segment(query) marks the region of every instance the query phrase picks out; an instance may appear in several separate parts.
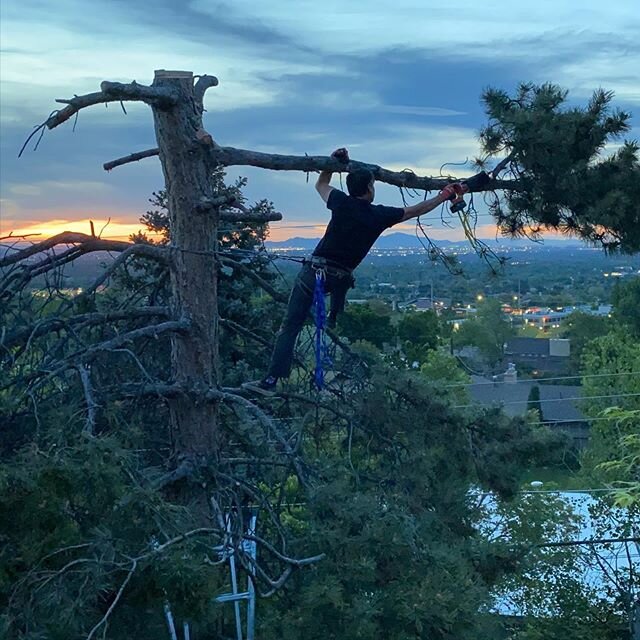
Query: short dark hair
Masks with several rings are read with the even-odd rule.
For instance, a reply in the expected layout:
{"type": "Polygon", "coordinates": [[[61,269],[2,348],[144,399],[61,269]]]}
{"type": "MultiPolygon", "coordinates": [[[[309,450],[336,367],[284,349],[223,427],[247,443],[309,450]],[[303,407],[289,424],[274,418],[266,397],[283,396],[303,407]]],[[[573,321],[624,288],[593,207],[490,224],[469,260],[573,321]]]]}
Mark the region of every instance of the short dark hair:
{"type": "Polygon", "coordinates": [[[347,175],[346,181],[349,194],[354,197],[359,197],[365,195],[369,186],[375,178],[372,172],[366,169],[361,169],[347,175]]]}

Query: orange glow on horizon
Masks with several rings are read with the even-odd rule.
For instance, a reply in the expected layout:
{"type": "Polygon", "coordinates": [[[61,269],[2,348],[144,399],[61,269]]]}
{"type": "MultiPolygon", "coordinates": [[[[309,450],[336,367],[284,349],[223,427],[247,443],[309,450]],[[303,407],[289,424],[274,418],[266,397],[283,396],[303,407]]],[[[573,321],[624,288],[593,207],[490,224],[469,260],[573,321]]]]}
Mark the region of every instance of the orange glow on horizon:
{"type": "MultiPolygon", "coordinates": [[[[6,236],[10,233],[14,236],[37,234],[40,241],[66,231],[90,234],[90,220],[93,220],[95,233],[105,239],[127,240],[132,234],[143,232],[153,239],[158,236],[149,232],[141,222],[131,222],[124,218],[114,219],[93,217],[74,220],[62,218],[36,222],[28,222],[17,220],[4,220],[0,232],[0,236],[6,236]]],[[[307,220],[299,221],[283,220],[283,222],[270,223],[268,240],[281,241],[294,237],[309,238],[318,238],[322,236],[329,220],[320,222],[307,220]]],[[[464,235],[461,229],[448,229],[427,227],[426,231],[433,240],[464,240],[464,235]]],[[[397,233],[415,234],[415,225],[410,222],[396,225],[384,234],[397,233]]],[[[491,238],[495,236],[495,225],[479,225],[476,230],[478,237],[491,238]]]]}
{"type": "MultiPolygon", "coordinates": [[[[90,220],[93,220],[95,233],[105,239],[126,240],[133,234],[143,231],[152,239],[157,235],[147,231],[141,222],[133,223],[111,219],[91,218],[77,220],[57,219],[41,222],[34,222],[26,224],[14,221],[18,226],[10,227],[11,235],[16,236],[38,234],[42,240],[59,234],[66,231],[89,234],[91,233],[90,220]]],[[[2,231],[2,236],[8,235],[9,231],[2,231]]]]}

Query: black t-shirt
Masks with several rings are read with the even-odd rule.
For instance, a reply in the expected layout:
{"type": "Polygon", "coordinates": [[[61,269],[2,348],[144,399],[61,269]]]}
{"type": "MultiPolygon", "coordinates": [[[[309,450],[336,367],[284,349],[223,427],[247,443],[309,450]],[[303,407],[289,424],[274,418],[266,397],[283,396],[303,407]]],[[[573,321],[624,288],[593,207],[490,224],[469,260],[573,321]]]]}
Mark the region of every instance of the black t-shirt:
{"type": "Polygon", "coordinates": [[[330,192],[327,202],[327,208],[331,210],[331,219],[324,235],[313,252],[314,256],[322,257],[350,269],[355,269],[364,258],[382,232],[402,220],[404,213],[403,208],[371,204],[361,199],[350,196],[335,188],[330,192]]]}

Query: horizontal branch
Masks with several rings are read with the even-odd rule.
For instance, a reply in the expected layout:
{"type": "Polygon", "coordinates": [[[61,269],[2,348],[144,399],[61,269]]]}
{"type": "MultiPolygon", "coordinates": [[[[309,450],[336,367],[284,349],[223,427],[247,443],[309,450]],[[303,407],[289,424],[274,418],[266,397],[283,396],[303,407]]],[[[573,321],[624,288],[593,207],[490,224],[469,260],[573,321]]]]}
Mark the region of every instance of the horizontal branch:
{"type": "MultiPolygon", "coordinates": [[[[215,162],[227,166],[245,165],[274,170],[314,172],[320,171],[341,172],[348,173],[363,169],[371,171],[377,180],[392,185],[405,188],[421,189],[427,191],[440,190],[448,184],[465,178],[436,178],[419,176],[409,170],[399,172],[386,169],[378,165],[361,162],[353,160],[345,164],[334,158],[327,156],[299,156],[263,153],[259,152],[228,147],[212,147],[211,154],[215,162]]],[[[519,182],[512,180],[492,180],[482,190],[491,190],[502,189],[517,190],[519,182]]]]}
{"type": "Polygon", "coordinates": [[[165,398],[193,395],[210,402],[228,402],[240,405],[256,418],[259,423],[267,433],[273,433],[285,454],[289,457],[301,484],[307,486],[306,474],[302,463],[289,443],[284,437],[272,419],[259,407],[249,400],[230,391],[211,388],[203,389],[188,388],[178,384],[155,383],[151,384],[137,384],[122,385],[121,390],[122,395],[135,397],[146,395],[152,395],[165,398]]]}
{"type": "Polygon", "coordinates": [[[28,327],[9,334],[0,342],[0,346],[7,348],[13,347],[26,341],[30,341],[41,336],[55,331],[59,331],[72,326],[93,326],[123,320],[129,320],[147,317],[160,317],[169,315],[168,307],[157,306],[159,307],[147,307],[102,313],[95,312],[72,316],[68,318],[58,317],[50,317],[28,327]]]}
{"type": "Polygon", "coordinates": [[[95,281],[79,295],[83,298],[89,296],[100,286],[123,264],[132,256],[148,258],[169,264],[171,261],[171,255],[169,249],[164,247],[142,243],[130,243],[127,249],[125,249],[117,259],[113,261],[95,281]]]}
{"type": "Polygon", "coordinates": [[[0,258],[0,268],[8,266],[19,262],[31,256],[41,252],[46,251],[58,245],[84,244],[90,251],[114,251],[118,252],[123,251],[133,245],[129,242],[103,239],[86,234],[76,232],[66,231],[34,244],[11,255],[0,258]]]}
{"type": "Polygon", "coordinates": [[[220,263],[233,269],[237,269],[244,275],[251,279],[260,287],[268,293],[278,302],[287,303],[287,295],[278,290],[260,276],[252,269],[245,265],[235,260],[221,256],[219,257],[220,263]]]}
{"type": "Polygon", "coordinates": [[[241,223],[247,223],[251,222],[258,223],[264,223],[268,222],[279,221],[283,219],[283,215],[278,212],[272,212],[267,214],[261,213],[243,212],[225,211],[221,211],[219,217],[220,220],[228,222],[241,223]]]}
{"type": "Polygon", "coordinates": [[[111,339],[94,345],[82,351],[72,354],[51,371],[37,371],[27,377],[27,379],[58,376],[81,363],[89,363],[101,353],[105,352],[114,351],[126,344],[143,337],[152,337],[157,338],[161,335],[168,333],[183,333],[189,330],[190,324],[188,320],[172,320],[140,328],[118,335],[111,339]]]}
{"type": "Polygon", "coordinates": [[[78,355],[74,356],[77,361],[85,362],[91,359],[100,352],[110,351],[135,340],[142,337],[157,337],[165,333],[183,333],[189,330],[190,324],[189,320],[170,320],[159,324],[142,327],[117,336],[107,341],[94,345],[78,355]]]}
{"type": "Polygon", "coordinates": [[[245,327],[231,320],[220,317],[219,322],[221,326],[230,330],[244,337],[255,341],[268,349],[272,349],[272,344],[265,338],[256,334],[245,327]]]}
{"type": "Polygon", "coordinates": [[[165,87],[151,87],[134,82],[126,84],[105,81],[101,83],[101,91],[74,97],[70,99],[58,99],[57,102],[68,105],[54,113],[46,120],[45,124],[49,129],[53,129],[68,120],[82,109],[93,105],[110,102],[137,101],[169,107],[177,103],[177,97],[172,91],[165,87]]]}
{"type": "Polygon", "coordinates": [[[544,543],[533,545],[537,547],[555,547],[580,546],[614,544],[627,543],[640,543],[640,537],[633,537],[607,538],[597,538],[581,540],[574,540],[555,542],[544,543]]]}
{"type": "MultiPolygon", "coordinates": [[[[428,191],[439,190],[448,184],[465,178],[433,177],[420,176],[409,170],[396,172],[377,165],[353,160],[345,164],[329,156],[300,156],[265,153],[228,147],[215,146],[210,150],[214,161],[224,166],[251,166],[273,170],[313,172],[325,171],[338,172],[353,172],[360,169],[370,170],[378,181],[395,186],[428,191]]],[[[105,164],[104,168],[108,170],[136,160],[159,155],[159,150],[155,148],[124,157],[105,164]]],[[[499,190],[520,191],[520,185],[517,180],[507,180],[491,179],[482,190],[499,190]]]]}
{"type": "Polygon", "coordinates": [[[158,156],[159,152],[158,148],[154,148],[134,153],[103,164],[103,167],[107,172],[119,166],[141,160],[149,157],[158,156]]]}

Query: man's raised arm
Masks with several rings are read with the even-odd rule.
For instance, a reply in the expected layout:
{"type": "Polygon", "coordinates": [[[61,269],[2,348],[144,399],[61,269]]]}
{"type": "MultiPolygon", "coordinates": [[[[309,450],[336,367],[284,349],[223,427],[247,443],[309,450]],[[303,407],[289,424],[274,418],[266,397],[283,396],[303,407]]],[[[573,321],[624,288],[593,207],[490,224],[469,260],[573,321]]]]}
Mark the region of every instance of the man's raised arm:
{"type": "Polygon", "coordinates": [[[332,177],[332,172],[328,171],[322,171],[319,176],[316,182],[315,187],[320,196],[326,204],[328,200],[330,193],[334,188],[330,186],[330,182],[332,177]]]}
{"type": "Polygon", "coordinates": [[[465,185],[461,185],[456,183],[445,186],[435,197],[405,208],[404,209],[404,215],[401,221],[405,221],[420,216],[429,212],[438,207],[439,205],[455,196],[458,191],[462,192],[466,191],[465,185]]]}

